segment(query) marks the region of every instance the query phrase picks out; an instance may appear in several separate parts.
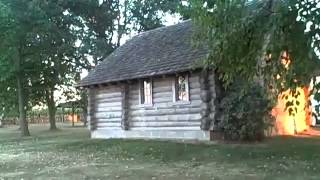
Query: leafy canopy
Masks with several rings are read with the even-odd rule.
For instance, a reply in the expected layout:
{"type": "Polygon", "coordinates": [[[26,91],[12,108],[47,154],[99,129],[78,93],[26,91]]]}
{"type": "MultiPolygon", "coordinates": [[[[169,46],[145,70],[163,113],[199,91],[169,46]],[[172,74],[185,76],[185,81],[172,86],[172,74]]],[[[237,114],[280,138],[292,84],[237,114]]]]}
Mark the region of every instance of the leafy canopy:
{"type": "Polygon", "coordinates": [[[279,91],[289,88],[309,84],[312,77],[316,75],[320,69],[319,63],[320,61],[316,53],[319,49],[320,19],[320,4],[315,0],[283,0],[281,1],[273,0],[193,0],[189,4],[193,21],[200,27],[196,37],[198,41],[206,40],[209,44],[210,53],[206,65],[216,68],[219,73],[221,79],[226,87],[235,81],[239,75],[249,81],[255,80],[258,76],[263,76],[268,85],[272,84],[273,88],[279,91]],[[284,67],[287,62],[289,68],[284,67]]]}

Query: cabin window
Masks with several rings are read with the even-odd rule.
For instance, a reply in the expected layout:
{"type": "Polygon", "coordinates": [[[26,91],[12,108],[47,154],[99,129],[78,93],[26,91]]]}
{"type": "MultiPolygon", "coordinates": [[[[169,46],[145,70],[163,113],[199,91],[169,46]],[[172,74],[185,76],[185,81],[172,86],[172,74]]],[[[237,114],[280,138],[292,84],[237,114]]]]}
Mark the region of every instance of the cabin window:
{"type": "Polygon", "coordinates": [[[140,82],[140,100],[141,104],[152,104],[152,83],[151,79],[146,79],[140,82]]]}
{"type": "Polygon", "coordinates": [[[174,101],[189,101],[189,84],[188,75],[180,75],[175,78],[174,87],[174,101]]]}

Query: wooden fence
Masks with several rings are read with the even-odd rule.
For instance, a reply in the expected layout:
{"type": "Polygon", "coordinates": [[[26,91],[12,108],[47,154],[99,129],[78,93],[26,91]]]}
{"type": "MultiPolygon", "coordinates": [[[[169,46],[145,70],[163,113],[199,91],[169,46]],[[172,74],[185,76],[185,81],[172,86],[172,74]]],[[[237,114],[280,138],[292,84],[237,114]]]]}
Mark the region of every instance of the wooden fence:
{"type": "MultiPolygon", "coordinates": [[[[29,124],[48,124],[49,122],[49,117],[47,116],[35,115],[31,115],[33,116],[28,116],[27,119],[29,124]]],[[[19,123],[19,118],[17,117],[7,117],[9,118],[4,118],[2,122],[3,125],[18,125],[19,123]]],[[[62,116],[63,115],[57,115],[56,118],[56,122],[64,123],[65,122],[71,122],[70,115],[66,115],[62,116]]],[[[81,122],[85,121],[82,115],[79,116],[81,122]]]]}

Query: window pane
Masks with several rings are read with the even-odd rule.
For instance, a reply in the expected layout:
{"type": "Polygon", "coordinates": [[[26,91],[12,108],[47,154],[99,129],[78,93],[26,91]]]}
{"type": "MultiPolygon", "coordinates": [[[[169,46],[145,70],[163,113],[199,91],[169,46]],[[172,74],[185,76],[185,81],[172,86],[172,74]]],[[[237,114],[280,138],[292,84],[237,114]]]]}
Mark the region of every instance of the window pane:
{"type": "Polygon", "coordinates": [[[188,101],[187,82],[188,84],[186,76],[178,76],[177,79],[176,84],[177,82],[176,87],[176,99],[182,101],[188,101]]]}
{"type": "Polygon", "coordinates": [[[152,92],[151,81],[149,80],[144,80],[141,87],[141,103],[144,104],[152,104],[152,92]]]}

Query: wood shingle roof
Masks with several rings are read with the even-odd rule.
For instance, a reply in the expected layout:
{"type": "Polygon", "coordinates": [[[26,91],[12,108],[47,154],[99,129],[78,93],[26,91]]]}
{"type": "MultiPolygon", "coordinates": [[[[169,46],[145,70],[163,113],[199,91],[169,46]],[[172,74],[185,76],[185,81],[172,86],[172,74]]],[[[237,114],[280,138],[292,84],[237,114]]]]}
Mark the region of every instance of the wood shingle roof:
{"type": "Polygon", "coordinates": [[[160,75],[176,73],[186,71],[197,68],[198,61],[202,60],[207,56],[208,52],[207,48],[197,46],[196,48],[191,41],[192,41],[193,26],[191,21],[186,21],[176,25],[158,28],[153,30],[142,33],[134,37],[116,50],[90,72],[89,72],[88,76],[81,80],[78,86],[87,86],[132,79],[135,79],[160,75]]]}

